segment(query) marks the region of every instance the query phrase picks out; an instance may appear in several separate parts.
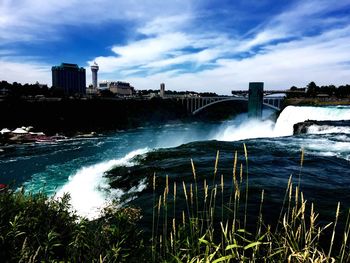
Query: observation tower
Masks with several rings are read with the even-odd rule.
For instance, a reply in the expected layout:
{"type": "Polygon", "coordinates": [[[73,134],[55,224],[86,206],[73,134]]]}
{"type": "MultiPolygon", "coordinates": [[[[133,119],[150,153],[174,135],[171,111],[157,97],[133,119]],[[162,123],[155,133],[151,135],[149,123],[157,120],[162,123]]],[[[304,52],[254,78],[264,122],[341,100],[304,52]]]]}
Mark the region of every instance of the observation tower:
{"type": "Polygon", "coordinates": [[[97,87],[97,73],[99,69],[99,67],[97,63],[95,61],[93,65],[91,65],[92,76],[92,80],[93,88],[96,89],[97,87]]]}

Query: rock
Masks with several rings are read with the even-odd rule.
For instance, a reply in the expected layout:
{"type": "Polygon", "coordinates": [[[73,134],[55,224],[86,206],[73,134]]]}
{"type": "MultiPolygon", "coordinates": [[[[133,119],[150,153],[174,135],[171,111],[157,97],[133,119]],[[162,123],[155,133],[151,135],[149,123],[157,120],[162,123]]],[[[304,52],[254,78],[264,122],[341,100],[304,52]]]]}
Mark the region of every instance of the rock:
{"type": "Polygon", "coordinates": [[[342,120],[334,121],[330,120],[322,121],[312,120],[308,120],[306,121],[297,123],[293,125],[293,133],[294,135],[303,134],[308,132],[308,128],[313,125],[319,126],[323,126],[342,127],[350,127],[350,120],[342,120]]]}

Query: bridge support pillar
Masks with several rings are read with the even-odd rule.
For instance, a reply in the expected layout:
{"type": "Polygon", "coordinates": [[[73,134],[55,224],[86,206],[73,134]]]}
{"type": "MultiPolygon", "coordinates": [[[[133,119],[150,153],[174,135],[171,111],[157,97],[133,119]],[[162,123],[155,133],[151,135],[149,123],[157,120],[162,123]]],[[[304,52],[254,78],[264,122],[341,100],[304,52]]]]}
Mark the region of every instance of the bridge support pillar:
{"type": "Polygon", "coordinates": [[[264,83],[262,82],[250,82],[249,85],[248,109],[248,117],[250,118],[254,118],[259,119],[262,117],[263,99],[263,89],[264,83]]]}

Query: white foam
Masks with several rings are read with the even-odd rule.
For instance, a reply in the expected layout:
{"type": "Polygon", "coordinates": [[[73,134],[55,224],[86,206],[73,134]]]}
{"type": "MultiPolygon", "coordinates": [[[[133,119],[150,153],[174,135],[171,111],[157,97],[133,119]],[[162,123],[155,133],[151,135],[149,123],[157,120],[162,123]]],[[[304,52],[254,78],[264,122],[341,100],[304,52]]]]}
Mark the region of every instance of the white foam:
{"type": "Polygon", "coordinates": [[[275,136],[288,136],[293,134],[293,125],[299,122],[302,122],[308,120],[315,120],[319,121],[326,120],[350,120],[350,107],[309,107],[287,106],[282,112],[277,120],[274,131],[275,136]]]}
{"type": "MultiPolygon", "coordinates": [[[[269,120],[250,120],[241,116],[241,115],[236,118],[234,122],[239,124],[231,124],[221,127],[213,139],[224,141],[233,141],[247,139],[267,137],[265,138],[288,136],[293,135],[293,126],[294,124],[308,120],[350,120],[350,107],[309,107],[303,106],[299,107],[295,106],[288,106],[281,113],[275,124],[269,120]]],[[[350,129],[346,127],[324,130],[323,133],[331,133],[335,132],[344,133],[350,133],[350,129]]]]}
{"type": "MultiPolygon", "coordinates": [[[[103,173],[111,169],[115,166],[126,165],[132,165],[131,159],[137,155],[147,153],[148,148],[135,150],[129,153],[122,158],[106,161],[92,166],[84,167],[77,171],[74,175],[70,176],[68,182],[60,189],[58,191],[56,196],[61,197],[65,193],[69,193],[71,197],[71,204],[79,215],[92,219],[98,216],[101,209],[113,198],[117,198],[125,193],[119,189],[111,189],[108,183],[108,179],[103,176],[103,173]]],[[[141,182],[139,187],[131,190],[135,192],[143,190],[144,182],[141,182]]]]}
{"type": "Polygon", "coordinates": [[[324,126],[312,125],[307,129],[307,133],[312,134],[324,134],[335,133],[339,133],[350,134],[350,127],[346,127],[338,126],[339,127],[333,126],[324,126]]]}
{"type": "Polygon", "coordinates": [[[247,120],[247,121],[237,125],[233,124],[223,128],[219,130],[219,132],[215,135],[213,139],[224,141],[233,141],[247,139],[266,137],[272,137],[273,133],[274,123],[269,120],[264,121],[254,120],[247,120]]]}

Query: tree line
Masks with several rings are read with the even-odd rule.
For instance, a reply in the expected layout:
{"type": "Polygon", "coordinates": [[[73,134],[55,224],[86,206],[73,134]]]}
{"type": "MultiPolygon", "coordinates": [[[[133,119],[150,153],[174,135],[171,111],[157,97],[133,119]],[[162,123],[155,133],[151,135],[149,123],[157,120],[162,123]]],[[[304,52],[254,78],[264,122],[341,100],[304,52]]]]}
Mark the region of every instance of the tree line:
{"type": "Polygon", "coordinates": [[[341,98],[346,98],[350,97],[350,86],[349,84],[343,85],[341,85],[337,87],[334,85],[327,85],[319,86],[313,81],[312,81],[305,87],[299,88],[295,86],[290,87],[290,91],[294,91],[296,93],[288,93],[288,97],[303,97],[314,98],[320,95],[326,95],[330,97],[341,98]]]}
{"type": "MultiPolygon", "coordinates": [[[[22,84],[17,82],[9,83],[4,80],[0,82],[0,94],[9,96],[9,97],[32,96],[42,95],[46,97],[64,97],[63,90],[53,87],[50,88],[46,85],[42,85],[38,83],[32,84],[22,84]]],[[[215,92],[201,92],[201,93],[193,91],[178,91],[166,90],[165,93],[167,95],[198,95],[202,97],[211,97],[218,96],[215,92]]],[[[158,94],[160,90],[154,90],[150,89],[148,90],[137,90],[135,94],[137,96],[146,96],[152,94],[158,94]]],[[[100,90],[100,96],[105,97],[113,97],[116,95],[107,89],[103,90],[100,90]]]]}
{"type": "Polygon", "coordinates": [[[50,88],[46,85],[39,84],[38,82],[34,84],[22,84],[17,82],[9,83],[8,82],[4,80],[0,82],[0,94],[5,95],[9,97],[33,96],[36,96],[41,95],[47,97],[59,97],[63,96],[63,90],[55,88],[54,87],[50,88]]]}

